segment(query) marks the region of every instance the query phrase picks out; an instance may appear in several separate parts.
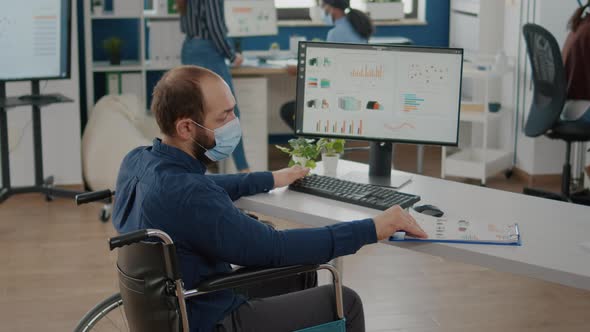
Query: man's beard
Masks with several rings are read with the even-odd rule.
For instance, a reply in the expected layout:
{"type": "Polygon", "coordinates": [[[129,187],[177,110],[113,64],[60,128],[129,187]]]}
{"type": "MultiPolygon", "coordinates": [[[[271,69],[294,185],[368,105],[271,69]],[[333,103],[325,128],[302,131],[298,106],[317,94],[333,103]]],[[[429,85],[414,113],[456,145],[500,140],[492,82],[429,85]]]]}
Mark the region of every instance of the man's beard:
{"type": "Polygon", "coordinates": [[[201,134],[197,134],[197,137],[193,140],[192,145],[192,150],[193,154],[197,160],[201,161],[206,167],[214,163],[213,161],[208,158],[205,154],[207,150],[205,149],[211,149],[215,146],[215,142],[211,143],[203,143],[208,141],[208,136],[201,134]]]}

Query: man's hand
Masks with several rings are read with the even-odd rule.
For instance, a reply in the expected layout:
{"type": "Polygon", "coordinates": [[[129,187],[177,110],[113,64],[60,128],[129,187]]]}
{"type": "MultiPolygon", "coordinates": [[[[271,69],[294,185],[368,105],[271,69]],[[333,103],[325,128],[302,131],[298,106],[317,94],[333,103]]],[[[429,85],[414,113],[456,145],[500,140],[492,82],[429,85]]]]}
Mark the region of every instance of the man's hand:
{"type": "Polygon", "coordinates": [[[375,225],[378,241],[387,239],[397,231],[405,231],[408,235],[419,238],[427,238],[427,234],[420,227],[412,216],[399,206],[393,206],[377,216],[373,218],[375,225]]]}
{"type": "Polygon", "coordinates": [[[242,64],[244,60],[243,55],[240,53],[236,53],[235,56],[233,63],[232,63],[234,67],[240,67],[242,64]]]}
{"type": "Polygon", "coordinates": [[[272,172],[274,180],[275,188],[287,186],[299,179],[302,178],[309,173],[310,169],[306,167],[298,166],[300,165],[296,165],[291,167],[272,172]]]}

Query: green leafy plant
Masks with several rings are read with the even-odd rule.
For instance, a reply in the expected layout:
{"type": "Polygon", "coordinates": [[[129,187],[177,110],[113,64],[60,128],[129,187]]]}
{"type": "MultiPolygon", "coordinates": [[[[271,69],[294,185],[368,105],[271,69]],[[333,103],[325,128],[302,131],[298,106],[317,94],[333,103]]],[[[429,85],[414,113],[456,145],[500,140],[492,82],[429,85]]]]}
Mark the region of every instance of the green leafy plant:
{"type": "Polygon", "coordinates": [[[319,149],[322,153],[327,155],[330,156],[334,156],[343,153],[344,150],[345,140],[341,139],[335,139],[321,138],[317,143],[317,145],[319,149]]]}
{"type": "Polygon", "coordinates": [[[292,158],[289,163],[289,167],[297,164],[305,167],[314,168],[316,167],[316,160],[320,152],[319,146],[311,139],[299,138],[288,140],[289,147],[286,147],[275,145],[276,148],[285,153],[289,154],[292,158]],[[305,159],[305,164],[303,165],[298,161],[293,160],[298,158],[305,159]]]}
{"type": "Polygon", "coordinates": [[[123,44],[123,40],[117,37],[111,37],[109,38],[104,40],[103,43],[103,47],[105,51],[109,54],[111,64],[120,64],[121,55],[121,51],[123,44]]]}

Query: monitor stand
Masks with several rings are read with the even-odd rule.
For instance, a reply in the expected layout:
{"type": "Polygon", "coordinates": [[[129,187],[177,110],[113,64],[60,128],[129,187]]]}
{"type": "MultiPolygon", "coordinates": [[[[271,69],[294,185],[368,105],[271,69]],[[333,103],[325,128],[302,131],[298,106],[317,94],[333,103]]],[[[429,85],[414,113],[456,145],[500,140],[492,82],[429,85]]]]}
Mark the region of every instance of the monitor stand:
{"type": "Polygon", "coordinates": [[[410,182],[412,178],[410,175],[392,174],[392,164],[393,144],[389,142],[371,142],[370,145],[369,168],[369,172],[354,171],[346,174],[344,178],[351,181],[370,184],[398,189],[410,182]]]}

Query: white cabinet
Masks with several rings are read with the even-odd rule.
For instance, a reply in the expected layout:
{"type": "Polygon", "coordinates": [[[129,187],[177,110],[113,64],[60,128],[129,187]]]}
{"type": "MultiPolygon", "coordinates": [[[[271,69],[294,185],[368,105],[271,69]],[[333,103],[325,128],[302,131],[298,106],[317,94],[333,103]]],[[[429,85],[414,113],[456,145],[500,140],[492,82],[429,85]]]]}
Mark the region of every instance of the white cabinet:
{"type": "Polygon", "coordinates": [[[481,54],[495,54],[503,48],[504,3],[502,0],[451,0],[450,25],[450,34],[449,39],[451,47],[465,48],[465,58],[470,59],[472,55],[481,54]]]}
{"type": "Polygon", "coordinates": [[[460,126],[460,131],[469,125],[474,134],[480,135],[481,146],[473,144],[474,139],[467,139],[471,143],[465,146],[462,140],[466,138],[463,132],[460,133],[459,149],[442,147],[441,177],[452,176],[466,178],[479,179],[482,185],[486,185],[487,178],[501,172],[512,168],[513,151],[508,148],[492,148],[489,139],[494,124],[498,126],[500,118],[506,116],[511,117],[512,113],[509,107],[501,108],[495,112],[490,111],[490,83],[500,79],[504,73],[479,70],[466,63],[463,72],[464,80],[480,81],[483,85],[485,93],[482,100],[463,101],[461,105],[460,126]]]}

